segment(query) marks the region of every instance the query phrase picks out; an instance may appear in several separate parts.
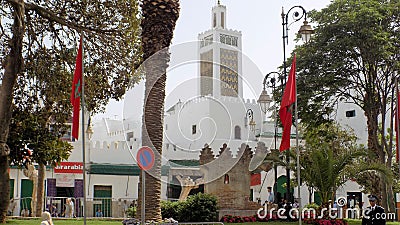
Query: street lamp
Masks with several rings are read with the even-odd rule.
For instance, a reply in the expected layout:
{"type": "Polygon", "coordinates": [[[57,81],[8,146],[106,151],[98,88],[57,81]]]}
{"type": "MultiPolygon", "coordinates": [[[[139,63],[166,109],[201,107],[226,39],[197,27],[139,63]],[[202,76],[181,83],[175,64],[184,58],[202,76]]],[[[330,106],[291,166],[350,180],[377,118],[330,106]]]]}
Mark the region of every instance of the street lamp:
{"type": "Polygon", "coordinates": [[[314,31],[311,26],[311,24],[310,26],[306,20],[305,21],[304,19],[303,24],[300,28],[298,32],[300,35],[301,33],[302,40],[306,43],[310,41],[311,37],[314,32],[314,31]]]}
{"type": "MultiPolygon", "coordinates": [[[[305,9],[301,6],[294,6],[289,9],[286,15],[282,6],[282,15],[281,13],[282,21],[282,30],[283,34],[282,38],[283,42],[283,76],[281,76],[281,84],[285,84],[287,75],[286,56],[286,44],[288,44],[288,36],[289,26],[294,23],[300,20],[304,17],[304,21],[302,25],[299,30],[299,34],[301,34],[303,41],[307,42],[310,40],[311,36],[314,32],[310,25],[308,24],[307,17],[307,13],[305,9]],[[291,14],[292,10],[294,10],[292,17],[294,21],[292,23],[288,23],[290,12],[291,14]],[[301,11],[299,14],[299,10],[301,11]]],[[[291,202],[290,190],[290,170],[289,166],[290,162],[289,153],[289,149],[286,152],[286,175],[287,179],[286,184],[287,184],[286,189],[286,199],[288,203],[291,202]]]]}
{"type": "Polygon", "coordinates": [[[249,118],[250,120],[249,124],[250,128],[250,129],[253,133],[255,130],[256,123],[255,123],[253,115],[253,111],[252,109],[248,109],[246,113],[246,119],[249,118]]]}
{"type": "Polygon", "coordinates": [[[264,87],[262,93],[260,95],[259,99],[257,101],[259,104],[261,108],[261,110],[265,115],[268,110],[269,106],[272,101],[271,97],[268,94],[266,90],[266,81],[268,74],[264,79],[263,86],[264,84],[264,87]]]}
{"type": "MultiPolygon", "coordinates": [[[[281,73],[275,72],[271,72],[267,74],[266,74],[263,81],[263,90],[259,98],[258,102],[260,105],[265,114],[267,110],[264,111],[264,109],[267,109],[272,101],[269,95],[267,94],[266,87],[268,87],[272,88],[272,97],[275,92],[276,82],[277,81],[276,76],[281,79],[281,73]]],[[[277,151],[277,128],[278,130],[277,123],[277,114],[276,110],[277,106],[275,105],[274,106],[274,151],[277,151]]],[[[277,165],[278,164],[274,163],[274,183],[277,184],[277,165]]],[[[275,203],[277,200],[277,191],[275,187],[274,189],[274,197],[275,203]]],[[[275,98],[273,98],[273,99],[275,103],[276,104],[275,98]]]]}

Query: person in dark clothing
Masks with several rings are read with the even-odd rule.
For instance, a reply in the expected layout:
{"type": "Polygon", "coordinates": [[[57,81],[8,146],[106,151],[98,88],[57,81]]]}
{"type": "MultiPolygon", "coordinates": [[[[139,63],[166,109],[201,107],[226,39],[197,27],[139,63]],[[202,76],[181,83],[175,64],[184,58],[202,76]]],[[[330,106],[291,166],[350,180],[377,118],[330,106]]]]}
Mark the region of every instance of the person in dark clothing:
{"type": "Polygon", "coordinates": [[[278,208],[284,208],[285,202],[286,201],[282,198],[279,202],[278,204],[278,208]]]}
{"type": "Polygon", "coordinates": [[[365,209],[363,214],[362,225],[385,225],[386,223],[386,219],[385,221],[386,216],[384,208],[376,204],[377,198],[375,195],[370,195],[368,196],[370,205],[365,209]]]}

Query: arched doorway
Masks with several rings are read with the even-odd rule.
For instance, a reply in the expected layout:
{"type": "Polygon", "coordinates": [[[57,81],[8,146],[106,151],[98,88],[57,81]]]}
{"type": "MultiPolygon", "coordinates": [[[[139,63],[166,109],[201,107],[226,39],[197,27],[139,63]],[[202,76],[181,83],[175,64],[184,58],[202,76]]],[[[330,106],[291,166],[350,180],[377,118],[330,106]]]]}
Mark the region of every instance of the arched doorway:
{"type": "MultiPolygon", "coordinates": [[[[285,199],[286,193],[286,183],[287,179],[286,176],[282,175],[277,179],[277,183],[275,184],[274,189],[276,191],[277,195],[276,196],[278,204],[283,199],[285,199]]],[[[292,186],[290,195],[291,203],[293,199],[293,194],[294,190],[292,186]]]]}

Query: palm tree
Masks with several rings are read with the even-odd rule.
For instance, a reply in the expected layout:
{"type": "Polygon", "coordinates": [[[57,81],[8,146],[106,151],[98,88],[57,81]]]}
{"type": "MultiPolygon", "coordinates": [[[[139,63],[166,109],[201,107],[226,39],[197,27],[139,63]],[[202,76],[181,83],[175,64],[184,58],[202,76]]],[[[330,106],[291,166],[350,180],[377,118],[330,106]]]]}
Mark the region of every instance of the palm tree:
{"type": "MultiPolygon", "coordinates": [[[[163,131],[163,122],[165,93],[166,71],[170,59],[168,49],[171,43],[176,22],[179,16],[179,0],[142,0],[142,6],[143,18],[141,22],[142,34],[143,68],[146,80],[142,134],[142,145],[150,147],[161,155],[162,153],[163,131]]],[[[161,208],[160,204],[161,196],[161,157],[156,157],[155,166],[145,175],[146,183],[145,199],[146,207],[146,220],[161,221],[161,208]]],[[[142,200],[141,198],[142,192],[141,185],[139,185],[138,217],[140,217],[141,205],[142,200]]]]}
{"type": "Polygon", "coordinates": [[[315,191],[320,193],[321,199],[323,204],[334,198],[334,193],[336,192],[337,188],[344,184],[347,180],[345,178],[346,168],[352,166],[355,160],[356,159],[363,155],[363,149],[354,149],[338,154],[334,154],[331,148],[321,146],[320,148],[308,149],[306,151],[301,157],[300,161],[301,165],[301,176],[304,182],[309,186],[314,187],[315,191]]]}
{"type": "Polygon", "coordinates": [[[390,177],[390,171],[383,166],[378,164],[368,164],[362,163],[368,154],[368,150],[356,144],[356,136],[334,124],[323,124],[314,129],[307,130],[304,135],[306,143],[300,157],[301,175],[302,181],[315,189],[315,191],[320,193],[322,202],[322,206],[327,206],[329,200],[334,200],[336,190],[347,181],[353,178],[358,174],[368,171],[376,171],[384,174],[390,177]]]}

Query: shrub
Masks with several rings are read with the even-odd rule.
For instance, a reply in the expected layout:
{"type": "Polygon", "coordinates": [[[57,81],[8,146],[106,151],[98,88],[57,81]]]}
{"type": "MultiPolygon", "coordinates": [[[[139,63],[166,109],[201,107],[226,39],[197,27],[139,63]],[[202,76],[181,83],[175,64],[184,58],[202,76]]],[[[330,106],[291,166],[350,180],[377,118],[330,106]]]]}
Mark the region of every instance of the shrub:
{"type": "Polygon", "coordinates": [[[180,222],[212,222],[218,220],[218,214],[217,201],[216,197],[208,194],[199,193],[195,195],[189,196],[187,200],[181,203],[181,205],[178,220],[180,222]]]}
{"type": "Polygon", "coordinates": [[[136,207],[129,207],[126,211],[126,213],[127,217],[132,218],[134,218],[136,214],[136,207]]]}
{"type": "Polygon", "coordinates": [[[179,219],[180,209],[182,205],[182,202],[181,202],[162,201],[161,202],[161,208],[162,218],[170,218],[179,219]]]}
{"type": "Polygon", "coordinates": [[[317,204],[315,203],[309,203],[311,204],[307,204],[303,207],[306,208],[310,208],[308,209],[312,208],[316,210],[317,210],[321,207],[317,204]]]}

